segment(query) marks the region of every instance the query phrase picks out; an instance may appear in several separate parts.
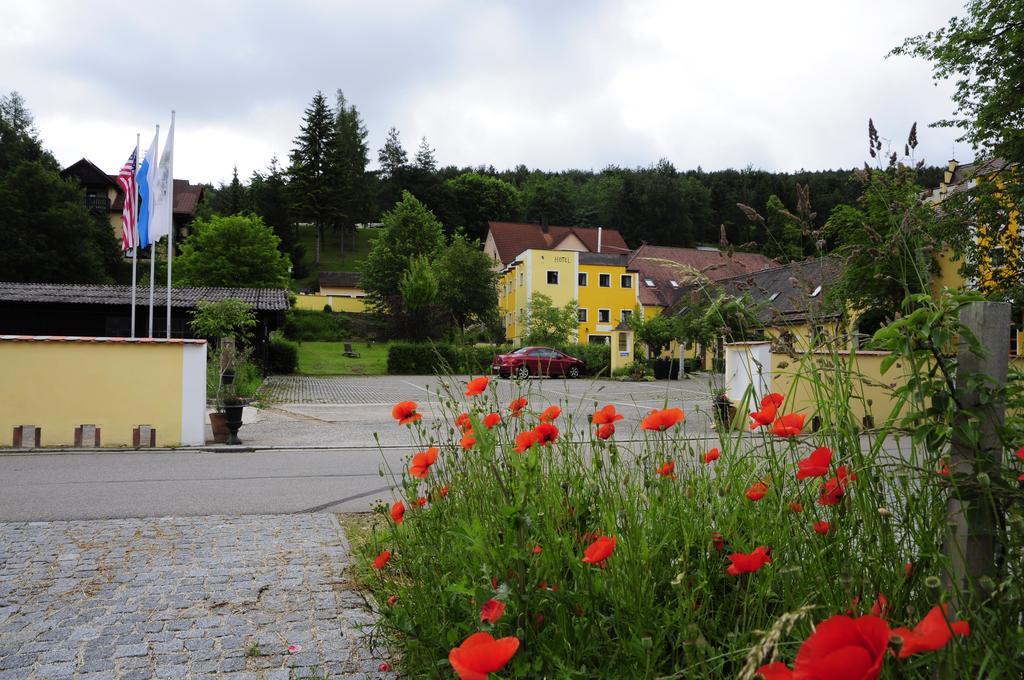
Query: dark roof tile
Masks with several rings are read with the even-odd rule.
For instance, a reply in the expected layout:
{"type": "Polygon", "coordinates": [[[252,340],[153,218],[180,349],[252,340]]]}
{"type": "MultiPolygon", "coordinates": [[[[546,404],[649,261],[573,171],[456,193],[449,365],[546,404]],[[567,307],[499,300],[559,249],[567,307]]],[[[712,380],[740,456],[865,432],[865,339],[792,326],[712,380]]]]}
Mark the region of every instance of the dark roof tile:
{"type": "MultiPolygon", "coordinates": [[[[57,284],[0,282],[0,302],[97,304],[112,305],[131,305],[131,287],[126,285],[80,284],[57,284]]],[[[288,291],[284,289],[258,288],[174,287],[171,294],[172,308],[195,308],[199,301],[218,301],[228,299],[240,299],[260,311],[283,311],[289,308],[288,291]]],[[[158,288],[154,300],[155,305],[163,307],[166,300],[166,288],[158,288]]],[[[144,289],[137,292],[137,305],[148,304],[144,289]]]]}

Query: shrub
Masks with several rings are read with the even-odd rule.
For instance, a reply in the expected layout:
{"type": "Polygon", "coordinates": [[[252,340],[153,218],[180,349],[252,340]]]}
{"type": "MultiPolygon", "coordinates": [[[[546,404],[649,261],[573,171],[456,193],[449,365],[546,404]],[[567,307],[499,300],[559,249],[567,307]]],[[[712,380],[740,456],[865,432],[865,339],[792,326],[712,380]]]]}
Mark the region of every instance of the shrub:
{"type": "Polygon", "coordinates": [[[636,381],[646,380],[653,377],[652,372],[647,368],[646,363],[641,360],[639,361],[634,361],[624,366],[613,371],[612,377],[617,378],[636,381]]]}
{"type": "Polygon", "coordinates": [[[343,315],[327,312],[308,310],[291,309],[286,314],[286,319],[283,329],[285,337],[290,340],[303,341],[338,341],[349,338],[351,332],[349,320],[343,315]]]}
{"type": "Polygon", "coordinates": [[[387,372],[391,374],[418,375],[430,374],[438,372],[485,374],[490,372],[491,361],[497,352],[493,346],[462,346],[444,343],[421,343],[397,342],[390,345],[388,353],[387,372]]]}
{"type": "Polygon", "coordinates": [[[290,374],[295,373],[298,367],[298,348],[296,344],[281,337],[272,337],[267,347],[267,367],[270,374],[290,374]]]}

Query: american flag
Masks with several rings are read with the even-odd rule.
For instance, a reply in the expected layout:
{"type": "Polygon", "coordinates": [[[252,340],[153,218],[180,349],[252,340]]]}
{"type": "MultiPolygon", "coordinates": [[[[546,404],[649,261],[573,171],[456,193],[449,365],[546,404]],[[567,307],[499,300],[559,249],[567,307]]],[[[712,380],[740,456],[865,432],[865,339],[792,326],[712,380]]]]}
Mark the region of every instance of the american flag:
{"type": "Polygon", "coordinates": [[[117,181],[124,193],[124,206],[122,212],[122,250],[127,252],[138,245],[137,217],[135,201],[136,193],[137,146],[118,174],[117,181]]]}

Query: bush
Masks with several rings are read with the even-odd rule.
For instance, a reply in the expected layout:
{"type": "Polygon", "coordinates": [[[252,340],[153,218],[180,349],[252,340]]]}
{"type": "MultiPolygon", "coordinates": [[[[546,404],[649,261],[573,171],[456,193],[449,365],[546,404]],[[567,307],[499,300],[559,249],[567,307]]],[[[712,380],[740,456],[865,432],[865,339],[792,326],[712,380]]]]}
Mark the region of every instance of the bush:
{"type": "Polygon", "coordinates": [[[270,374],[294,374],[298,367],[298,348],[296,344],[281,337],[272,337],[267,347],[267,369],[270,374]]]}
{"type": "Polygon", "coordinates": [[[555,347],[563,352],[584,361],[586,365],[583,375],[588,376],[610,377],[611,347],[607,344],[564,344],[555,347]]]}
{"type": "Polygon", "coordinates": [[[639,359],[613,371],[612,377],[627,380],[640,381],[649,379],[653,377],[645,362],[639,359]]]}
{"type": "Polygon", "coordinates": [[[455,373],[486,374],[490,372],[491,362],[497,351],[493,346],[462,346],[444,343],[420,343],[398,342],[389,346],[387,368],[388,374],[405,375],[420,375],[438,373],[455,373]]]}
{"type": "Polygon", "coordinates": [[[669,379],[674,378],[678,375],[679,365],[678,359],[658,359],[652,360],[651,365],[655,379],[669,379]]]}
{"type": "Polygon", "coordinates": [[[283,329],[285,337],[290,340],[301,341],[339,341],[351,337],[351,330],[349,321],[344,315],[326,312],[307,310],[291,309],[286,314],[286,319],[283,329]]]}

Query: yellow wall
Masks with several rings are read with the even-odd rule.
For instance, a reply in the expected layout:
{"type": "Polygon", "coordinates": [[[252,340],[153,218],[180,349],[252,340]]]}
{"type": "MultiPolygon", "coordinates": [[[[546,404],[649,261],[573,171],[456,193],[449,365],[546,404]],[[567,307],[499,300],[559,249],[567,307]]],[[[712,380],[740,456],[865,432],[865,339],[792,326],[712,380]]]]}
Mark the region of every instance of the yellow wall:
{"type": "Polygon", "coordinates": [[[531,278],[530,294],[540,293],[548,296],[556,307],[563,307],[575,299],[577,259],[577,253],[564,251],[530,250],[525,253],[527,260],[527,277],[531,278]],[[553,285],[547,283],[547,271],[558,271],[558,285],[553,285]]]}
{"type": "MultiPolygon", "coordinates": [[[[172,446],[180,443],[183,421],[183,364],[186,342],[76,342],[9,340],[0,340],[0,372],[4,377],[0,384],[0,445],[9,447],[14,426],[35,425],[41,428],[41,445],[46,446],[73,446],[75,428],[84,423],[101,427],[101,445],[106,446],[132,446],[133,427],[144,424],[157,428],[157,446],[172,446]]],[[[205,416],[205,341],[203,350],[203,379],[201,399],[205,416]]]]}
{"type": "Polygon", "coordinates": [[[578,302],[580,309],[587,309],[587,321],[579,323],[578,342],[582,344],[588,343],[590,335],[612,336],[612,330],[618,326],[623,319],[622,315],[623,311],[634,313],[638,306],[637,291],[638,275],[634,272],[627,272],[624,266],[581,264],[578,273],[587,275],[587,286],[578,286],[578,302]],[[610,319],[608,323],[598,323],[598,313],[599,309],[609,309],[610,319]],[[610,278],[610,287],[600,287],[600,274],[607,274],[610,278]],[[621,286],[621,278],[624,274],[630,276],[630,286],[626,288],[621,286]]]}
{"type": "Polygon", "coordinates": [[[345,297],[330,295],[298,295],[294,304],[297,309],[321,311],[328,304],[334,312],[364,313],[366,309],[364,298],[345,297]]]}

